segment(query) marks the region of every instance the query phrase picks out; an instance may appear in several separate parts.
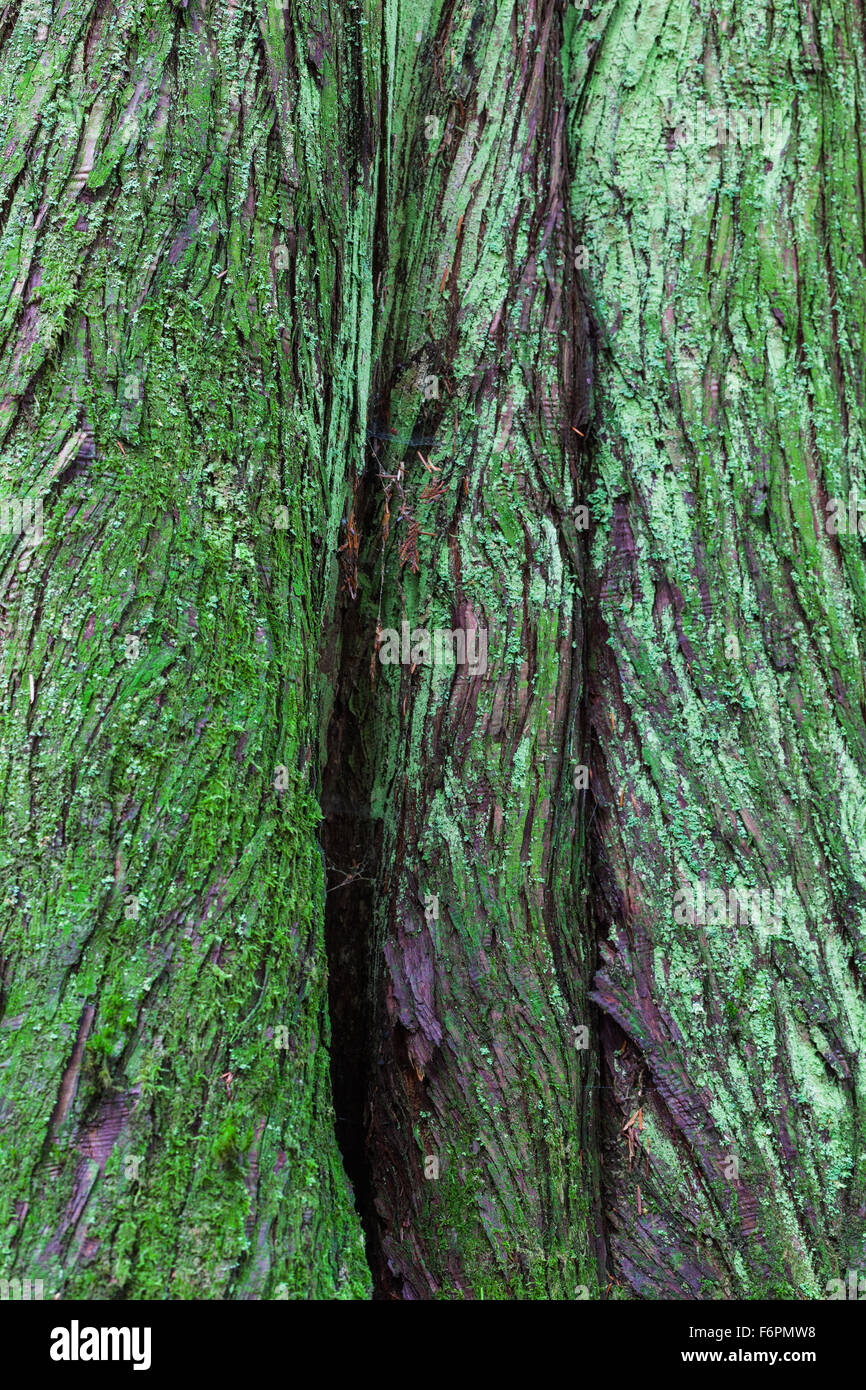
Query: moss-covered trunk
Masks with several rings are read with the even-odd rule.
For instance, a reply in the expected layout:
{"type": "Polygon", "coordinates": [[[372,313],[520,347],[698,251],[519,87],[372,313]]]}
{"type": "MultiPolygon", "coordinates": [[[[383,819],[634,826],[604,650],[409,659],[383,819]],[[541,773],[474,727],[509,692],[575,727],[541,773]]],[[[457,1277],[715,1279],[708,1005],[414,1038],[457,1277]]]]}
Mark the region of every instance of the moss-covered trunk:
{"type": "Polygon", "coordinates": [[[3,10],[2,76],[0,411],[3,495],[40,504],[43,523],[2,537],[2,1104],[2,1272],[43,1278],[46,1295],[151,1297],[364,1296],[370,1288],[361,1232],[335,1140],[329,1078],[323,870],[317,835],[318,639],[335,582],[337,531],[356,440],[363,438],[372,295],[368,267],[375,201],[375,11],[369,17],[370,50],[360,45],[361,8],[348,26],[340,5],[191,7],[77,1],[56,11],[32,2],[3,10]]]}
{"type": "Polygon", "coordinates": [[[598,1292],[595,1050],[587,994],[593,961],[586,930],[582,798],[573,789],[575,766],[584,762],[581,734],[585,634],[582,617],[581,446],[591,388],[586,325],[573,268],[563,94],[561,6],[548,1],[495,6],[416,5],[389,34],[390,83],[377,246],[379,255],[369,457],[355,496],[354,523],[361,535],[358,600],[344,592],[342,663],[324,808],[334,807],[333,955],[351,943],[346,974],[365,981],[366,998],[335,996],[336,1025],[366,1051],[364,1073],[363,1170],[377,1279],[384,1290],[403,1297],[576,1297],[598,1292]],[[348,842],[340,812],[349,802],[364,809],[348,842]]]}
{"type": "Polygon", "coordinates": [[[589,646],[587,731],[596,801],[592,832],[592,914],[602,944],[594,997],[603,1012],[603,1156],[611,1270],[634,1293],[650,1298],[826,1297],[828,1283],[866,1260],[866,1144],[863,1071],[866,850],[864,657],[866,594],[862,539],[835,533],[833,499],[864,492],[864,62],[862,6],[842,3],[751,5],[617,1],[576,14],[570,29],[569,106],[573,217],[587,256],[586,278],[599,337],[597,430],[592,441],[589,646]]]}
{"type": "Polygon", "coordinates": [[[839,0],[812,9],[607,0],[580,10],[559,0],[303,0],[212,5],[74,1],[55,17],[33,2],[0,10],[0,355],[2,723],[0,862],[0,1276],[38,1278],[62,1296],[517,1298],[821,1296],[828,1280],[866,1261],[862,1097],[866,582],[859,535],[840,531],[831,499],[863,492],[863,13],[839,0]]]}

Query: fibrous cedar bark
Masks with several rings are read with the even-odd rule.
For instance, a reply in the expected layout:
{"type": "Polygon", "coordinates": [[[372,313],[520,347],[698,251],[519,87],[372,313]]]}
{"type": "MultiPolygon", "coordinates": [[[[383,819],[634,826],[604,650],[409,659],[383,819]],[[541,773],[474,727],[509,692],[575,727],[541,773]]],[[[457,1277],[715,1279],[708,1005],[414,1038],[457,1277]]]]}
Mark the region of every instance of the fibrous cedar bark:
{"type": "Polygon", "coordinates": [[[331,948],[364,998],[334,988],[336,1018],[355,1056],[351,1086],[369,1094],[365,1112],[344,1118],[355,1124],[377,1284],[396,1297],[587,1297],[597,1292],[601,1243],[594,1130],[598,1081],[587,991],[594,959],[586,932],[582,796],[574,791],[574,768],[583,761],[581,729],[585,636],[582,617],[581,448],[591,390],[587,326],[578,291],[570,226],[562,71],[562,7],[552,1],[484,6],[428,3],[398,9],[386,31],[387,97],[377,240],[375,354],[367,464],[357,483],[349,529],[361,535],[358,580],[345,583],[340,672],[325,798],[333,857],[331,948]],[[486,663],[438,664],[412,651],[412,631],[486,633],[486,663]],[[402,634],[406,623],[411,647],[396,664],[383,664],[388,632],[402,634]]]}
{"type": "Polygon", "coordinates": [[[71,1297],[367,1297],[371,1280],[337,1137],[356,1193],[377,1291],[397,1297],[587,1297],[606,1289],[638,1297],[812,1296],[865,1257],[862,1111],[864,832],[863,568],[859,538],[826,524],[862,480],[863,12],[838,0],[815,7],[539,0],[187,5],[73,4],[56,13],[30,2],[0,10],[3,142],[0,172],[0,432],[3,494],[19,521],[3,539],[0,592],[4,673],[0,1045],[2,1271],[71,1297]],[[380,660],[407,628],[486,634],[484,668],[380,660]],[[777,920],[731,920],[732,896],[766,889],[783,904],[777,920]],[[326,899],[336,1115],[331,1102],[325,944],[326,899]],[[712,907],[678,915],[681,891],[712,907]],[[707,136],[700,101],[726,125],[707,136]],[[19,519],[38,501],[43,535],[19,519]],[[747,115],[774,112],[758,140],[747,115]]]}
{"type": "Polygon", "coordinates": [[[864,17],[861,5],[653,3],[619,0],[576,11],[569,28],[568,88],[573,217],[587,256],[586,280],[600,341],[588,589],[593,601],[588,670],[590,762],[601,802],[592,829],[592,911],[602,946],[594,997],[604,1014],[604,1188],[612,1268],[631,1293],[648,1298],[825,1297],[829,1281],[863,1265],[866,1200],[863,1047],[866,859],[863,542],[857,534],[832,534],[830,499],[864,491],[864,17]],[[731,895],[777,893],[777,913],[740,911],[731,895]],[[677,911],[677,892],[693,894],[696,921],[677,911]]]}
{"type": "Polygon", "coordinates": [[[375,14],[330,5],[70,4],[52,9],[31,1],[2,8],[0,432],[4,497],[41,503],[44,530],[5,534],[2,544],[2,802],[0,1271],[43,1279],[47,1297],[359,1297],[370,1289],[361,1232],[335,1139],[329,1080],[323,870],[317,835],[318,651],[354,439],[363,438],[371,295],[367,265],[374,221],[375,14]]]}

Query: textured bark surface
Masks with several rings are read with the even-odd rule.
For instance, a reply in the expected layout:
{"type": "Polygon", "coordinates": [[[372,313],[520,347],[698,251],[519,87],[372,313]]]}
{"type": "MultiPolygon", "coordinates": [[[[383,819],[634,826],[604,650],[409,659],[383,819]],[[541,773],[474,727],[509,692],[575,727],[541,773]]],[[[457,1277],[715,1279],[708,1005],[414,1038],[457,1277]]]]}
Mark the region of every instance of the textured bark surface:
{"type": "Polygon", "coordinates": [[[46,1291],[72,1297],[364,1297],[369,1287],[362,1237],[334,1134],[329,1075],[323,869],[317,838],[318,645],[322,609],[328,604],[351,448],[365,427],[359,396],[371,294],[363,266],[373,230],[370,141],[355,113],[376,110],[369,70],[345,33],[339,6],[272,9],[77,4],[40,26],[41,6],[6,6],[2,34],[2,471],[6,494],[43,500],[44,540],[3,536],[2,1127],[0,1178],[5,1206],[0,1269],[43,1277],[46,1291]]]}
{"type": "Polygon", "coordinates": [[[859,536],[827,534],[828,500],[864,487],[863,11],[860,5],[625,4],[593,6],[570,30],[569,95],[573,215],[588,254],[587,276],[599,338],[597,431],[590,450],[593,518],[588,585],[599,604],[590,625],[588,685],[593,777],[604,798],[592,827],[592,910],[601,943],[594,997],[609,1021],[603,1047],[605,1195],[612,1266],[637,1295],[656,1298],[825,1297],[826,1282],[864,1264],[864,1045],[864,565],[859,536]],[[674,892],[701,880],[708,890],[776,890],[785,901],[777,923],[757,925],[707,910],[705,924],[676,921],[674,892]],[[731,132],[731,118],[759,107],[776,113],[761,143],[731,132]],[[700,103],[728,114],[723,138],[688,139],[700,103]],[[640,1107],[643,1128],[631,1160],[622,1125],[640,1107]]]}
{"type": "MultiPolygon", "coordinates": [[[[587,327],[572,266],[561,64],[561,8],[546,3],[483,7],[417,6],[390,33],[388,132],[381,197],[370,459],[356,494],[354,522],[362,537],[358,601],[345,594],[344,644],[324,809],[363,805],[357,840],[345,840],[344,818],[331,827],[335,872],[331,930],[335,952],[354,941],[345,973],[366,979],[366,1054],[365,1172],[380,1286],[399,1297],[569,1297],[598,1290],[595,1052],[581,1043],[593,957],[587,939],[580,803],[572,788],[573,765],[582,761],[580,724],[585,636],[581,617],[580,436],[591,390],[587,327]],[[487,673],[455,665],[381,664],[381,632],[409,629],[487,629],[487,673]],[[360,891],[353,872],[375,881],[360,891]]],[[[362,1027],[345,1023],[356,1050],[362,1027]]]]}
{"type": "Polygon", "coordinates": [[[862,6],[610,0],[580,8],[560,0],[325,0],[69,4],[53,14],[25,1],[0,7],[0,501],[41,501],[44,533],[0,535],[0,806],[0,1277],[43,1278],[47,1296],[114,1298],[812,1298],[866,1258],[863,1112],[866,692],[866,575],[859,536],[827,530],[831,499],[866,491],[862,434],[865,229],[861,124],[865,93],[862,6]],[[401,627],[486,633],[486,668],[380,660],[401,627]],[[778,921],[730,920],[712,890],[777,892],[778,921]],[[698,102],[736,120],[723,139],[695,128],[698,102]],[[710,908],[685,921],[676,893],[700,885],[710,908]],[[760,106],[778,113],[762,141],[738,118],[760,106]]]}

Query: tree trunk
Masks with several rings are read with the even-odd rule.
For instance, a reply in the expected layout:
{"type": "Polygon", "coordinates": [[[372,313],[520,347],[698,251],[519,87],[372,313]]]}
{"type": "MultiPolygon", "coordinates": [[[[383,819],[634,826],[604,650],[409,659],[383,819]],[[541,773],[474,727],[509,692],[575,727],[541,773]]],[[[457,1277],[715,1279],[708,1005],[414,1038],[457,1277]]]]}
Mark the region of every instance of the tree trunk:
{"type": "Polygon", "coordinates": [[[866,586],[859,536],[828,528],[832,500],[862,489],[863,111],[862,12],[835,0],[814,11],[608,0],[582,11],[559,0],[382,0],[164,5],[145,18],[127,0],[75,1],[49,23],[35,3],[0,10],[2,325],[2,649],[5,677],[0,945],[0,1271],[73,1298],[661,1298],[812,1297],[866,1257],[863,1161],[864,689],[866,586]],[[760,105],[780,113],[757,134],[742,114],[760,105]],[[696,129],[699,101],[726,122],[696,129]]]}
{"type": "Polygon", "coordinates": [[[864,1265],[866,1212],[864,1128],[864,799],[864,570],[859,537],[828,532],[828,499],[864,491],[863,388],[864,225],[862,123],[864,72],[862,6],[660,6],[624,0],[578,16],[570,31],[568,72],[573,213],[588,259],[586,273],[599,335],[597,428],[591,448],[590,633],[588,728],[596,803],[591,835],[591,902],[601,961],[593,996],[603,1012],[602,1154],[611,1268],[634,1294],[650,1298],[826,1297],[827,1281],[864,1265]],[[759,134],[747,114],[759,107],[766,116],[759,134]],[[622,1131],[636,1110],[642,1129],[622,1131]]]}
{"type": "Polygon", "coordinates": [[[378,1287],[402,1297],[585,1297],[598,1288],[598,1187],[594,1135],[597,1092],[587,997],[593,961],[587,936],[580,803],[572,788],[573,765],[583,761],[580,718],[585,642],[581,611],[580,436],[589,398],[588,333],[573,273],[561,60],[562,8],[551,3],[495,7],[416,6],[391,36],[387,158],[380,201],[371,459],[355,491],[354,524],[361,536],[359,598],[344,594],[343,643],[324,809],[336,808],[327,843],[335,868],[330,924],[333,960],[346,951],[333,991],[338,1032],[357,1058],[344,1092],[368,1096],[366,1111],[355,1115],[357,1187],[365,1193],[378,1287]],[[436,662],[435,632],[459,630],[478,657],[463,664],[436,662]],[[401,659],[385,663],[398,639],[401,659]]]}
{"type": "Polygon", "coordinates": [[[372,237],[376,90],[338,7],[158,7],[151,19],[121,0],[115,5],[70,4],[47,26],[30,5],[3,10],[3,258],[7,271],[2,346],[3,475],[9,496],[41,501],[44,532],[5,536],[2,587],[5,674],[2,958],[3,1272],[30,1274],[64,1297],[358,1297],[370,1290],[361,1230],[336,1143],[329,1077],[323,869],[317,838],[318,648],[321,619],[335,585],[335,552],[350,463],[364,432],[371,292],[365,265],[372,237]]]}

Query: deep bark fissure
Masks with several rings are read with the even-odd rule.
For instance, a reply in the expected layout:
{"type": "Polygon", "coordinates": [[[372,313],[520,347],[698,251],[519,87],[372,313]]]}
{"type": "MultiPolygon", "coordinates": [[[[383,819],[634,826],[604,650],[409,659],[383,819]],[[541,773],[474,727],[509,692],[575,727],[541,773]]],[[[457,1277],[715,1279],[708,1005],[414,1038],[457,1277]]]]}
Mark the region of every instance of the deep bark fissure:
{"type": "MultiPolygon", "coordinates": [[[[444,1291],[520,1296],[544,1286],[553,1295],[597,1282],[605,1245],[596,1178],[598,1032],[586,993],[593,965],[582,893],[587,863],[585,832],[566,792],[571,764],[586,740],[585,631],[581,613],[586,538],[571,518],[581,491],[594,371],[585,301],[569,268],[575,255],[562,189],[567,181],[555,60],[532,83],[533,59],[517,34],[495,40],[511,46],[537,113],[524,133],[518,123],[501,144],[491,141],[491,168],[508,148],[528,183],[500,202],[501,164],[478,222],[477,243],[464,239],[475,206],[431,199],[436,218],[450,219],[449,256],[429,269],[401,224],[418,180],[417,165],[391,169],[391,141],[384,139],[372,265],[375,348],[368,427],[370,468],[357,490],[341,539],[357,544],[356,587],[344,562],[345,605],[329,640],[326,668],[335,688],[323,785],[323,841],[329,873],[326,931],[330,978],[332,1082],[341,1150],[367,1234],[367,1251],[379,1297],[439,1297],[444,1291]],[[417,621],[459,626],[468,612],[524,629],[524,662],[478,686],[460,680],[432,698],[423,664],[397,674],[375,661],[377,626],[417,621]],[[523,813],[515,815],[500,779],[527,740],[544,760],[543,785],[522,787],[523,813]],[[556,1018],[554,1057],[527,1064],[518,1036],[535,1000],[556,1018]],[[508,544],[524,575],[519,601],[481,582],[475,544],[490,564],[508,544]],[[556,679],[542,659],[546,620],[538,584],[549,586],[564,646],[556,679]],[[443,470],[446,504],[420,494],[418,451],[424,447],[443,470]],[[464,298],[481,275],[490,279],[490,305],[468,311],[464,298]],[[510,856],[523,865],[511,913],[502,900],[510,856]],[[437,372],[443,391],[422,400],[413,374],[437,372]],[[426,313],[408,301],[404,285],[420,279],[428,296],[426,313]],[[453,860],[443,815],[467,848],[466,866],[453,860]],[[509,382],[505,418],[495,405],[497,381],[509,382]],[[513,1218],[519,1226],[502,1248],[495,1228],[513,1218]],[[474,1198],[475,1188],[497,1190],[496,1209],[474,1198]],[[591,1021],[591,1048],[580,1053],[576,1034],[591,1021]],[[490,235],[501,236],[506,265],[487,247],[490,235]],[[500,1088],[514,1085],[519,1099],[502,1108],[500,1088]],[[437,533],[448,557],[437,576],[437,533]],[[376,474],[388,479],[389,518],[376,474]],[[545,526],[559,537],[547,559],[545,526]],[[544,186],[544,213],[532,212],[544,186]],[[526,872],[538,860],[538,885],[526,872]],[[417,736],[425,751],[415,766],[417,736]]],[[[453,167],[460,144],[427,145],[425,112],[446,110],[464,136],[475,116],[471,90],[444,104],[434,68],[434,86],[420,73],[411,119],[424,132],[424,192],[453,167]]],[[[544,12],[544,43],[556,45],[552,13],[544,12]]],[[[474,140],[488,128],[482,110],[474,140]]]]}
{"type": "MultiPolygon", "coordinates": [[[[330,1064],[337,1140],[364,1233],[366,1256],[373,1278],[373,1298],[389,1297],[394,1287],[381,1247],[367,1137],[375,1013],[373,889],[381,874],[381,825],[370,817],[370,773],[362,751],[362,733],[352,696],[364,678],[358,606],[338,597],[323,664],[334,686],[334,701],[327,731],[327,753],[322,780],[322,843],[326,869],[325,943],[328,966],[328,997],[331,1029],[330,1064]]],[[[376,506],[366,474],[355,492],[355,524],[365,532],[376,506]]]]}

